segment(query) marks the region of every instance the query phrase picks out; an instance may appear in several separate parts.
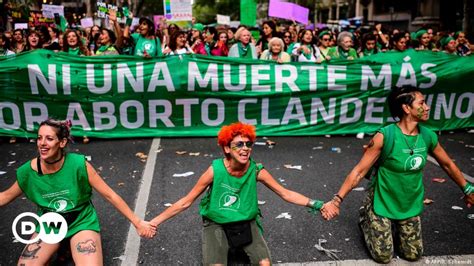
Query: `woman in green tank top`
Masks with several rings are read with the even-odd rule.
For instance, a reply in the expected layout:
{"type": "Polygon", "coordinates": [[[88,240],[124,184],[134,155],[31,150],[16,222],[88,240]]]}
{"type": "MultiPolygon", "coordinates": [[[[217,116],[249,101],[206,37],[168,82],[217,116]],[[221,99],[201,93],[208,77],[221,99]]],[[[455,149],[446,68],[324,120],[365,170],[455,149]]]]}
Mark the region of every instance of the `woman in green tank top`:
{"type": "Polygon", "coordinates": [[[206,195],[202,199],[200,206],[200,213],[203,219],[203,237],[202,241],[203,257],[203,265],[218,264],[227,265],[227,258],[229,247],[242,248],[247,254],[252,265],[271,265],[270,253],[263,237],[259,220],[260,211],[258,207],[256,182],[261,182],[286,201],[297,205],[309,207],[311,212],[315,213],[321,209],[323,202],[311,199],[301,194],[287,189],[278,183],[269,172],[251,159],[252,148],[256,137],[254,126],[243,124],[239,122],[223,127],[218,134],[218,143],[224,152],[225,158],[214,160],[212,164],[199,179],[191,191],[186,195],[149,222],[157,227],[167,220],[189,208],[196,199],[207,189],[206,195]]]}
{"type": "Polygon", "coordinates": [[[27,162],[17,170],[17,181],[8,189],[0,194],[0,207],[7,204],[24,193],[26,197],[38,206],[38,217],[50,212],[60,214],[68,224],[66,234],[62,240],[52,241],[45,241],[40,233],[40,226],[36,226],[37,230],[32,236],[30,241],[35,241],[26,245],[18,261],[18,265],[34,264],[41,265],[46,265],[52,256],[58,249],[61,241],[70,241],[71,251],[75,264],[80,265],[102,265],[102,246],[100,236],[100,229],[97,214],[91,202],[93,188],[105,198],[133,224],[140,236],[151,238],[156,232],[156,228],[149,223],[142,220],[135,215],[123,199],[110,188],[87,161],[83,155],[71,153],[65,153],[64,149],[67,145],[70,137],[70,122],[57,121],[49,119],[40,123],[37,140],[38,157],[27,162]]]}
{"type": "Polygon", "coordinates": [[[400,255],[405,259],[411,261],[419,260],[423,253],[420,216],[423,210],[424,189],[422,181],[422,172],[429,152],[435,158],[441,167],[464,192],[467,206],[474,204],[474,186],[464,178],[461,172],[439,143],[436,134],[419,124],[428,120],[429,110],[423,94],[418,88],[410,87],[392,89],[387,99],[389,108],[392,116],[399,119],[398,123],[389,125],[383,128],[372,138],[362,158],[349,174],[334,198],[324,206],[326,219],[331,219],[339,214],[339,208],[344,198],[351,190],[357,186],[373,165],[377,162],[378,166],[377,172],[372,181],[360,212],[360,220],[359,225],[362,230],[367,247],[373,259],[380,263],[389,263],[393,256],[394,247],[391,227],[393,223],[397,227],[400,255]]]}

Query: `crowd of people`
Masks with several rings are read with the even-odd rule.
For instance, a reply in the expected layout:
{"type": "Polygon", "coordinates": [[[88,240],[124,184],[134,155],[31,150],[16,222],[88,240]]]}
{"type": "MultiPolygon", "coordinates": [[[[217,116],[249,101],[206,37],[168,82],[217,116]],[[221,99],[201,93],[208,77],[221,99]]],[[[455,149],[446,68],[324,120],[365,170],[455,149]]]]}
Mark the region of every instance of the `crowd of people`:
{"type": "Polygon", "coordinates": [[[84,29],[67,29],[63,32],[54,27],[41,26],[27,30],[17,29],[13,31],[0,32],[0,55],[7,56],[38,49],[44,49],[84,56],[125,54],[147,57],[152,57],[182,54],[198,54],[212,56],[222,56],[275,61],[281,63],[294,61],[319,63],[336,59],[345,59],[350,60],[388,51],[402,51],[409,49],[438,51],[461,56],[471,55],[473,49],[464,32],[436,32],[430,27],[424,27],[413,33],[396,28],[388,29],[379,24],[369,29],[361,28],[338,31],[327,28],[320,28],[309,29],[296,24],[288,25],[278,25],[273,19],[262,23],[259,37],[255,37],[254,30],[243,26],[236,28],[224,26],[205,26],[200,23],[193,23],[191,29],[185,30],[174,24],[160,23],[157,29],[151,20],[145,17],[141,18],[138,25],[132,31],[130,18],[125,24],[117,22],[117,14],[110,12],[107,28],[96,26],[84,29]]]}

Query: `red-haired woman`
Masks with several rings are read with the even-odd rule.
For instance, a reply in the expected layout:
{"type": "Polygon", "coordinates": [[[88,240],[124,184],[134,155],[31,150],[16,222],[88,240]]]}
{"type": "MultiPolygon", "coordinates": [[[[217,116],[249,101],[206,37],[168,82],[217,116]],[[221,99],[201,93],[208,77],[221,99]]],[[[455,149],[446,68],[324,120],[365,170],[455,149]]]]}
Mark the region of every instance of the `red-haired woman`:
{"type": "Polygon", "coordinates": [[[200,205],[200,213],[203,218],[203,238],[202,243],[203,257],[202,261],[204,265],[215,264],[227,264],[227,256],[229,247],[243,248],[250,260],[251,264],[270,265],[271,261],[269,249],[262,235],[257,198],[257,181],[261,182],[286,201],[297,205],[306,206],[314,213],[322,208],[322,201],[313,200],[303,195],[285,188],[276,181],[268,171],[251,159],[252,150],[256,135],[254,126],[249,125],[238,122],[223,127],[218,134],[218,143],[224,153],[224,158],[214,160],[211,165],[203,174],[189,193],[153,219],[150,223],[157,226],[185,210],[207,189],[206,195],[202,199],[200,205]]]}

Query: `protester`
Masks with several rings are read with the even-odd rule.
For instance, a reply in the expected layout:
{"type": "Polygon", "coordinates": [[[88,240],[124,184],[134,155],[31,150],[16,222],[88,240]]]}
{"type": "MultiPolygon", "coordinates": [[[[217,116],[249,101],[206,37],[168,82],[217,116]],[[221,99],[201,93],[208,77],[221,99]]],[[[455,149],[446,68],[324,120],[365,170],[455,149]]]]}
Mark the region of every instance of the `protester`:
{"type": "Polygon", "coordinates": [[[16,54],[13,51],[9,50],[10,44],[10,40],[4,35],[3,34],[0,38],[0,57],[5,56],[12,56],[16,54]]]}
{"type": "Polygon", "coordinates": [[[262,54],[260,58],[262,60],[268,60],[275,61],[278,63],[284,63],[291,62],[291,56],[283,50],[284,46],[284,45],[283,41],[279,38],[277,37],[273,37],[268,43],[268,45],[269,49],[265,50],[262,54]]]}
{"type": "Polygon", "coordinates": [[[201,46],[195,48],[194,50],[196,54],[208,55],[209,56],[214,55],[213,50],[217,49],[216,48],[217,40],[217,31],[215,27],[205,27],[202,34],[203,40],[203,45],[199,45],[201,46]]]}
{"type": "MultiPolygon", "coordinates": [[[[95,54],[100,45],[99,42],[99,37],[101,33],[101,28],[97,25],[93,25],[87,35],[87,47],[91,54],[95,54]]],[[[110,17],[109,20],[110,22],[110,17]]]]}
{"type": "Polygon", "coordinates": [[[77,31],[70,29],[69,29],[64,33],[63,40],[63,44],[62,51],[72,55],[76,55],[87,56],[91,54],[89,52],[81,40],[81,38],[77,31]]]}
{"type": "Polygon", "coordinates": [[[201,23],[197,23],[193,25],[191,32],[191,36],[189,40],[190,45],[193,50],[194,53],[197,53],[203,49],[204,49],[204,40],[202,34],[204,27],[201,23]]]}
{"type": "Polygon", "coordinates": [[[401,52],[405,51],[407,47],[407,41],[404,33],[397,33],[393,35],[391,39],[391,50],[401,52]]]}
{"type": "Polygon", "coordinates": [[[471,54],[471,50],[469,41],[466,39],[465,34],[464,32],[460,31],[459,31],[455,33],[454,38],[456,39],[457,45],[457,51],[458,55],[462,56],[466,56],[471,54]]]}
{"type": "Polygon", "coordinates": [[[456,42],[453,37],[447,35],[440,38],[439,43],[439,50],[443,52],[448,54],[457,55],[456,42]]]}
{"type": "Polygon", "coordinates": [[[123,34],[124,38],[129,39],[133,42],[134,46],[133,55],[145,57],[154,57],[161,56],[162,52],[160,40],[155,36],[154,23],[148,18],[143,17],[139,19],[138,33],[130,34],[130,26],[128,22],[126,25],[123,34]]]}
{"type": "Polygon", "coordinates": [[[119,53],[114,45],[116,41],[116,37],[113,31],[112,31],[108,29],[101,29],[101,32],[99,36],[98,42],[100,45],[99,49],[96,51],[95,55],[118,55],[119,53]]]}
{"type": "Polygon", "coordinates": [[[293,48],[294,44],[292,41],[293,37],[292,38],[292,33],[288,31],[284,32],[283,33],[283,34],[284,50],[285,51],[290,54],[293,48]]]}
{"type": "Polygon", "coordinates": [[[19,29],[15,29],[13,33],[13,38],[11,44],[11,50],[17,54],[23,52],[26,48],[26,42],[24,37],[23,30],[19,29]]]}
{"type": "Polygon", "coordinates": [[[337,38],[337,46],[333,47],[330,48],[328,54],[331,58],[332,59],[337,58],[335,59],[340,59],[353,60],[357,58],[357,53],[353,47],[352,49],[353,43],[352,39],[352,35],[350,32],[344,31],[340,33],[339,34],[337,38]]]}
{"type": "Polygon", "coordinates": [[[268,44],[270,39],[274,37],[279,37],[279,35],[277,32],[276,25],[273,21],[269,20],[262,23],[262,29],[263,35],[262,33],[261,38],[257,41],[256,46],[257,50],[257,54],[260,55],[263,51],[268,49],[268,44]]]}
{"type": "Polygon", "coordinates": [[[252,59],[257,59],[257,53],[255,45],[250,42],[251,38],[251,34],[249,30],[245,27],[241,27],[236,31],[235,36],[237,42],[230,48],[228,57],[234,57],[252,59]]]}
{"type": "Polygon", "coordinates": [[[34,30],[30,30],[27,35],[27,42],[24,51],[30,51],[43,48],[42,47],[42,44],[40,40],[40,37],[38,32],[34,30]]]}
{"type": "Polygon", "coordinates": [[[238,41],[235,38],[235,34],[237,30],[236,28],[232,27],[231,27],[227,29],[228,41],[228,47],[230,47],[238,41]]]}
{"type": "Polygon", "coordinates": [[[377,47],[376,44],[377,38],[371,33],[367,33],[363,36],[361,46],[358,52],[359,58],[370,56],[379,52],[377,47]]]}
{"type": "Polygon", "coordinates": [[[186,33],[183,31],[174,31],[174,32],[170,39],[169,45],[168,47],[164,49],[163,54],[166,55],[173,55],[188,54],[192,54],[193,52],[192,48],[187,44],[187,40],[186,33]]]}
{"type": "Polygon", "coordinates": [[[432,155],[441,167],[462,190],[465,194],[465,200],[469,208],[474,202],[474,186],[465,180],[461,172],[445,151],[438,141],[437,134],[419,124],[427,121],[430,109],[427,105],[423,94],[418,88],[411,87],[393,88],[387,99],[391,115],[399,122],[384,127],[373,137],[360,161],[350,172],[333,200],[324,205],[326,218],[331,219],[339,214],[340,205],[351,190],[356,187],[379,158],[377,174],[372,178],[370,187],[360,212],[360,225],[368,249],[373,259],[380,263],[389,263],[393,256],[394,247],[391,224],[395,224],[398,234],[400,255],[405,259],[412,261],[419,260],[423,253],[423,246],[421,234],[421,220],[420,216],[423,210],[424,190],[422,176],[422,171],[427,161],[428,154],[432,155]]]}
{"type": "MultiPolygon", "coordinates": [[[[138,218],[127,205],[125,201],[108,186],[91,165],[86,160],[84,155],[66,152],[65,150],[70,140],[70,122],[47,119],[40,124],[37,139],[38,156],[24,164],[17,170],[17,179],[13,185],[5,191],[0,193],[0,206],[6,205],[24,193],[26,197],[38,206],[38,217],[48,212],[54,212],[63,216],[68,224],[68,230],[64,240],[70,242],[72,256],[76,265],[102,265],[102,247],[99,222],[96,211],[91,201],[93,188],[106,199],[125,217],[135,226],[137,233],[141,236],[150,238],[154,236],[156,228],[149,223],[138,218]]],[[[46,265],[54,253],[58,250],[60,243],[50,244],[39,240],[34,243],[26,245],[18,261],[18,265],[46,265]],[[37,253],[29,252],[29,247],[36,246],[37,253]]],[[[36,231],[31,239],[36,238],[39,232],[39,226],[36,231]]]]}
{"type": "Polygon", "coordinates": [[[330,31],[324,30],[318,34],[319,41],[319,45],[318,47],[322,56],[321,55],[321,60],[324,61],[328,61],[331,59],[329,55],[328,57],[329,47],[330,49],[331,36],[330,31]]]}
{"type": "Polygon", "coordinates": [[[313,37],[314,38],[312,30],[306,29],[300,33],[301,35],[299,42],[293,46],[292,54],[297,62],[307,62],[320,63],[322,60],[320,51],[318,47],[314,43],[313,37]]]}
{"type": "Polygon", "coordinates": [[[431,50],[430,47],[430,38],[428,32],[424,29],[419,29],[415,34],[416,44],[415,42],[414,48],[417,50],[431,50]]]}
{"type": "Polygon", "coordinates": [[[218,35],[218,39],[214,55],[217,56],[228,56],[229,50],[229,39],[227,31],[220,31],[218,35]]]}
{"type": "Polygon", "coordinates": [[[261,164],[257,164],[251,157],[253,144],[256,139],[255,127],[238,122],[222,127],[218,134],[218,143],[224,153],[224,158],[214,160],[211,165],[203,174],[189,193],[150,221],[152,225],[159,226],[169,219],[189,208],[193,203],[205,190],[207,191],[200,204],[200,213],[203,219],[202,249],[203,255],[202,261],[203,265],[226,265],[229,247],[242,247],[250,259],[251,265],[271,265],[270,253],[262,232],[260,212],[257,202],[257,181],[262,183],[287,202],[302,206],[307,206],[313,214],[320,210],[324,202],[311,199],[301,194],[287,189],[278,183],[272,176],[261,164]]]}

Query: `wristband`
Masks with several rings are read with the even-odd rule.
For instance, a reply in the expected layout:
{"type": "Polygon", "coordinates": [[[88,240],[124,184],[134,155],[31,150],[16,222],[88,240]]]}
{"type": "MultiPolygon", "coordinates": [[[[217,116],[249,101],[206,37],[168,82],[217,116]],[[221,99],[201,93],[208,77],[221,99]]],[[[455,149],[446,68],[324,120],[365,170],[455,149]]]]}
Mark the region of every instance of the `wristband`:
{"type": "Polygon", "coordinates": [[[133,22],[133,18],[131,18],[127,17],[126,22],[126,26],[131,26],[132,22],[133,22]]]}
{"type": "Polygon", "coordinates": [[[474,193],[474,185],[472,183],[468,182],[466,182],[468,183],[464,186],[463,191],[465,195],[468,195],[474,193]]]}
{"type": "Polygon", "coordinates": [[[321,209],[324,204],[324,202],[319,200],[310,199],[310,200],[307,206],[310,209],[307,211],[313,214],[314,214],[321,209]]]}

